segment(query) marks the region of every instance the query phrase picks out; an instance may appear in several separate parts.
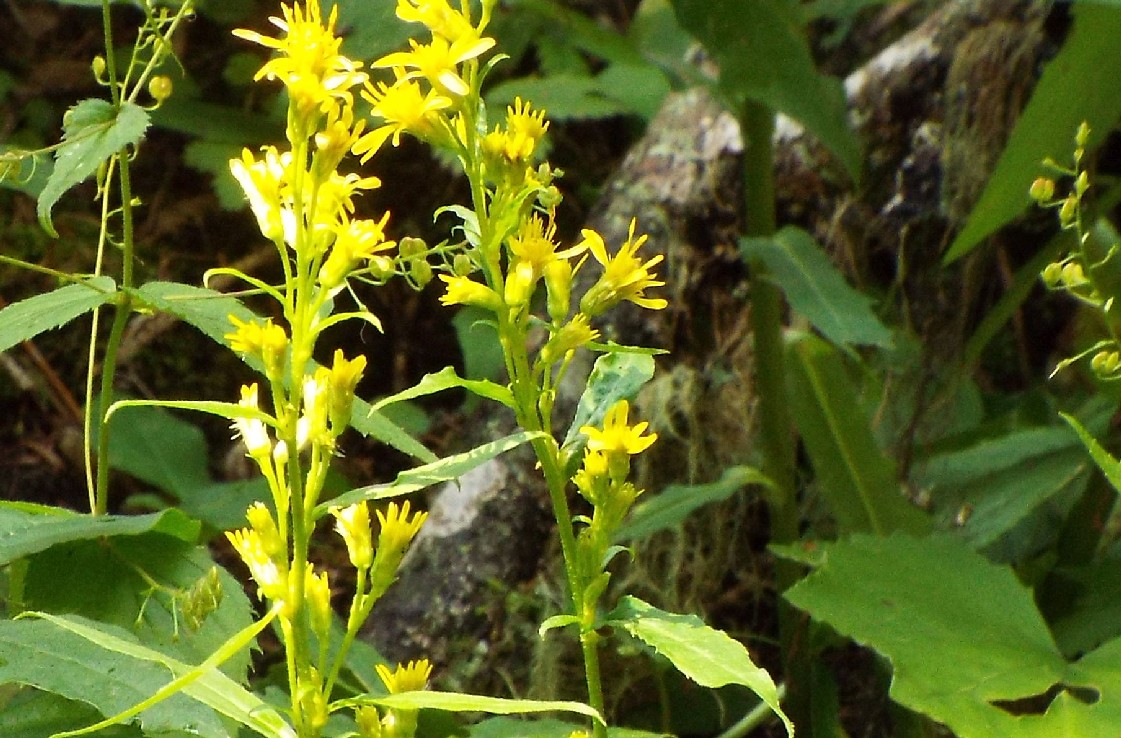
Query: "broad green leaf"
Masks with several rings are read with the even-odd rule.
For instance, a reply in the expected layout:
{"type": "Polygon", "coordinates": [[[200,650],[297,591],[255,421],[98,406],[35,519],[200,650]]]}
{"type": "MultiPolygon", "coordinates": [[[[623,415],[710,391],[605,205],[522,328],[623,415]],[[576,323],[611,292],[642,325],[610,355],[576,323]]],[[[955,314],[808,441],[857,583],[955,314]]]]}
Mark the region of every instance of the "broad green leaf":
{"type": "MultiPolygon", "coordinates": [[[[59,732],[77,728],[95,722],[101,717],[96,710],[84,703],[66,699],[58,695],[25,687],[16,687],[20,691],[0,708],[0,734],[8,738],[49,738],[59,732]]],[[[117,728],[104,731],[103,738],[143,738],[141,731],[134,726],[117,726],[117,728]]],[[[169,734],[167,738],[177,738],[169,734]]]]}
{"type": "Polygon", "coordinates": [[[652,356],[643,353],[613,352],[601,356],[596,360],[584,391],[579,401],[574,418],[568,430],[563,446],[570,455],[576,455],[583,446],[583,437],[578,430],[583,426],[600,424],[608,410],[620,399],[633,400],[641,387],[654,376],[655,364],[652,356]]]}
{"type": "Polygon", "coordinates": [[[740,241],[741,252],[747,260],[759,259],[767,266],[771,277],[783,291],[792,308],[808,320],[831,341],[838,345],[871,345],[886,348],[892,344],[892,335],[871,309],[872,300],[848,284],[810,234],[799,228],[789,226],[782,229],[771,238],[745,238],[740,241]]]}
{"type": "Polygon", "coordinates": [[[453,712],[481,712],[504,715],[562,711],[582,714],[603,724],[603,719],[594,709],[580,702],[497,698],[488,696],[436,691],[410,691],[396,694],[382,695],[365,695],[340,701],[334,704],[341,706],[374,705],[387,708],[410,709],[435,709],[453,712]]]}
{"type": "Polygon", "coordinates": [[[1069,493],[1074,494],[1084,488],[1088,466],[1085,453],[1074,434],[1062,427],[1045,427],[1015,431],[999,438],[983,440],[967,448],[939,454],[915,466],[914,482],[921,488],[930,491],[937,517],[947,527],[965,505],[971,511],[959,531],[971,545],[980,550],[994,543],[1037,510],[1069,493]]]}
{"type": "Polygon", "coordinates": [[[372,411],[380,411],[393,404],[407,400],[436,393],[451,388],[464,388],[479,396],[496,401],[511,408],[515,405],[513,395],[509,388],[487,380],[474,380],[461,378],[456,373],[454,368],[449,366],[436,373],[427,374],[414,386],[396,394],[383,398],[372,404],[372,411]]]}
{"type": "MultiPolygon", "coordinates": [[[[129,630],[142,644],[185,662],[199,663],[234,634],[248,627],[254,620],[252,606],[239,581],[219,566],[218,573],[222,598],[195,631],[183,616],[183,602],[172,597],[175,591],[187,593],[216,566],[206,548],[192,545],[170,536],[150,533],[141,535],[66,542],[29,557],[21,605],[25,609],[76,614],[129,630]],[[152,582],[158,582],[165,590],[153,591],[152,582]]],[[[243,681],[248,675],[250,656],[248,647],[225,662],[221,668],[229,677],[243,681]]]]}
{"type": "Polygon", "coordinates": [[[55,166],[38,200],[38,214],[41,225],[51,236],[58,236],[51,222],[51,211],[54,205],[65,192],[91,175],[106,161],[126,147],[139,143],[149,123],[148,113],[136,104],[127,101],[122,103],[119,112],[110,102],[99,99],[87,99],[77,103],[67,111],[63,119],[64,139],[55,153],[55,166]]]}
{"type": "Polygon", "coordinates": [[[162,408],[147,406],[120,407],[107,419],[112,429],[108,456],[110,466],[179,497],[186,491],[210,483],[208,451],[205,437],[199,427],[173,415],[162,408]]]}
{"type": "Polygon", "coordinates": [[[539,432],[519,432],[479,446],[469,451],[444,458],[428,464],[401,472],[393,483],[371,485],[350,491],[316,507],[315,512],[317,517],[327,514],[330,507],[350,505],[365,500],[375,500],[401,496],[438,484],[457,479],[467,472],[496,457],[525,443],[548,436],[539,432]]]}
{"type": "Polygon", "coordinates": [[[843,530],[885,533],[897,530],[924,532],[931,527],[926,515],[903,498],[894,465],[877,446],[867,414],[857,398],[857,391],[846,373],[842,358],[834,347],[813,336],[803,335],[788,347],[788,363],[791,411],[812,462],[821,490],[843,530]]]}
{"type": "MultiPolygon", "coordinates": [[[[482,721],[468,728],[469,738],[569,738],[575,732],[586,730],[585,726],[573,724],[552,718],[541,718],[529,720],[507,717],[494,717],[482,721]]],[[[608,738],[656,738],[666,734],[609,726],[607,730],[608,738]]]]}
{"type": "Polygon", "coordinates": [[[665,657],[683,674],[704,687],[716,688],[731,684],[738,684],[749,688],[765,702],[782,720],[790,737],[794,734],[793,726],[780,707],[777,688],[767,671],[755,665],[744,646],[721,631],[708,626],[696,616],[669,613],[658,609],[633,596],[624,596],[615,610],[606,616],[608,625],[621,628],[665,657]]]}
{"type": "Polygon", "coordinates": [[[60,543],[78,540],[89,540],[112,536],[128,536],[151,532],[163,533],[193,543],[198,537],[199,525],[175,509],[136,517],[107,515],[97,516],[81,515],[59,509],[49,509],[38,512],[29,512],[24,505],[0,502],[0,565],[8,563],[15,559],[45,550],[60,543]]]}
{"type": "Polygon", "coordinates": [[[1109,557],[1083,567],[1055,569],[1052,573],[1053,581],[1048,588],[1057,587],[1065,595],[1059,612],[1048,613],[1052,632],[1059,648],[1067,655],[1087,653],[1102,643],[1121,636],[1121,561],[1109,557]]]}
{"type": "Polygon", "coordinates": [[[396,16],[394,2],[370,2],[366,0],[336,0],[323,3],[323,14],[329,13],[332,4],[338,8],[338,25],[344,40],[342,52],[353,59],[375,59],[407,45],[407,39],[418,29],[415,25],[401,21],[396,16]]]}
{"type": "Polygon", "coordinates": [[[859,180],[862,164],[860,144],[849,124],[845,96],[840,81],[817,72],[796,4],[790,0],[672,0],[682,26],[700,40],[720,68],[719,86],[737,106],[746,98],[783,113],[800,122],[832,152],[855,180],[859,180]]]}
{"type": "Polygon", "coordinates": [[[0,311],[0,354],[24,340],[28,340],[46,331],[57,328],[87,312],[112,300],[116,293],[116,285],[112,278],[103,276],[92,278],[81,284],[72,284],[10,304],[0,311]]]}
{"type": "Polygon", "coordinates": [[[826,545],[824,564],[786,593],[792,603],[843,634],[878,651],[889,659],[895,671],[889,695],[901,704],[945,724],[960,738],[1053,738],[1057,736],[1115,738],[1121,715],[1121,640],[1114,640],[1075,663],[1068,663],[1058,651],[1029,591],[1009,568],[992,564],[956,538],[942,535],[919,539],[897,534],[885,539],[862,535],[826,545]],[[1012,702],[1042,695],[1054,687],[1058,694],[1043,713],[1013,714],[1012,702]]]}
{"type": "MultiPolygon", "coordinates": [[[[169,681],[169,672],[164,666],[106,650],[87,639],[45,620],[0,621],[0,683],[16,683],[33,686],[90,705],[103,715],[117,713],[143,701],[169,681]]],[[[141,714],[137,722],[144,731],[151,733],[189,728],[204,738],[229,738],[217,714],[180,694],[155,706],[141,714]]],[[[128,638],[128,631],[112,628],[122,638],[128,638]]]]}
{"type": "MultiPolygon", "coordinates": [[[[269,738],[296,738],[295,734],[278,712],[216,668],[222,661],[245,647],[277,615],[276,608],[264,618],[232,637],[198,666],[186,664],[137,643],[130,633],[72,616],[63,617],[42,613],[32,614],[52,626],[55,633],[77,636],[91,646],[113,655],[124,657],[135,666],[158,665],[156,670],[160,675],[156,690],[144,689],[148,693],[122,710],[110,711],[99,708],[103,713],[113,715],[104,723],[121,722],[139,714],[142,722],[148,714],[185,695],[269,738]],[[166,680],[168,671],[174,678],[170,681],[166,680]]],[[[192,722],[179,721],[177,728],[192,730],[192,722]]],[[[84,731],[65,734],[74,736],[88,731],[84,731]]],[[[121,675],[125,678],[129,677],[127,668],[121,675]]],[[[227,735],[223,727],[220,737],[227,735]]]]}
{"type": "Polygon", "coordinates": [[[1121,55],[1116,53],[1115,39],[1121,36],[1121,6],[1078,2],[1073,6],[1074,23],[1061,50],[1046,66],[1029,102],[1017,121],[993,173],[964,226],[951,245],[945,257],[946,263],[967,254],[983,239],[1020,214],[1031,203],[1027,190],[1034,178],[1046,172],[1040,163],[1046,156],[1063,165],[1070,161],[1077,127],[1085,119],[1092,129],[1089,147],[1094,148],[1117,122],[1121,112],[1121,55]]]}
{"type": "Polygon", "coordinates": [[[687,485],[671,485],[656,493],[646,493],[633,508],[628,518],[617,531],[615,541],[631,541],[645,538],[657,532],[678,527],[697,509],[708,504],[725,500],[746,486],[756,484],[770,487],[774,484],[757,469],[747,466],[736,466],[725,469],[719,480],[707,484],[687,485]]]}
{"type": "MultiPolygon", "coordinates": [[[[137,292],[138,296],[154,308],[174,315],[197,328],[217,343],[227,346],[224,336],[234,329],[228,317],[232,315],[243,321],[256,320],[257,316],[235,298],[212,290],[171,282],[154,282],[143,285],[137,292]]],[[[403,429],[380,413],[372,411],[368,404],[356,398],[353,410],[351,424],[355,429],[404,453],[425,462],[435,461],[437,457],[403,429]]],[[[243,360],[260,373],[264,371],[259,359],[242,356],[243,360]]]]}
{"type": "Polygon", "coordinates": [[[1060,415],[1078,435],[1079,439],[1090,454],[1092,459],[1114,488],[1121,492],[1121,463],[1100,445],[1097,441],[1076,418],[1065,413],[1060,413],[1060,415]]]}

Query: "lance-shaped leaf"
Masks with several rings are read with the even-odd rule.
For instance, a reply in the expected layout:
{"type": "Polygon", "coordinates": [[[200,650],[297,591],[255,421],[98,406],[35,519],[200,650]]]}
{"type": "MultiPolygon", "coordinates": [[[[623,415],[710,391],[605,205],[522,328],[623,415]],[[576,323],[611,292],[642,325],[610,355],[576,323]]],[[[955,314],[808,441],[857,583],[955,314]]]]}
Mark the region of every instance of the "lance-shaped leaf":
{"type": "Polygon", "coordinates": [[[796,227],[785,227],[771,238],[745,238],[740,241],[741,252],[747,260],[759,259],[764,262],[770,273],[769,277],[779,285],[793,309],[808,320],[831,341],[838,345],[870,345],[888,348],[892,342],[891,334],[872,310],[870,298],[849,285],[809,233],[796,227]]]}
{"type": "Polygon", "coordinates": [[[49,292],[37,295],[9,305],[0,311],[0,353],[23,341],[28,340],[46,331],[57,328],[85,313],[114,299],[116,287],[114,280],[109,277],[102,276],[92,278],[80,284],[70,284],[49,292]]]}
{"type": "Polygon", "coordinates": [[[149,123],[148,113],[136,104],[125,101],[117,108],[109,102],[101,99],[87,99],[79,102],[67,111],[63,119],[64,139],[55,154],[55,166],[45,186],[39,196],[37,209],[41,226],[53,236],[58,236],[51,221],[51,211],[54,205],[65,192],[90,176],[105,162],[128,146],[134,145],[141,140],[149,123]]]}
{"type": "Polygon", "coordinates": [[[435,709],[453,712],[482,712],[501,715],[553,712],[570,712],[587,716],[602,724],[603,719],[596,710],[581,702],[498,698],[494,697],[451,692],[429,691],[410,691],[396,694],[382,695],[365,695],[333,703],[332,708],[347,706],[374,705],[385,708],[406,709],[435,709]]]}
{"type": "Polygon", "coordinates": [[[801,336],[791,347],[788,354],[791,388],[791,410],[813,464],[821,490],[844,530],[886,533],[896,530],[923,532],[931,527],[925,515],[902,496],[894,466],[877,445],[866,412],[857,399],[856,390],[846,373],[841,357],[835,348],[817,337],[801,336]]]}
{"type": "Polygon", "coordinates": [[[401,472],[393,483],[371,485],[350,491],[316,507],[314,514],[318,517],[326,514],[331,507],[343,507],[365,500],[375,500],[401,496],[441,483],[457,479],[469,471],[494,458],[527,442],[548,436],[540,432],[519,432],[479,446],[466,452],[441,459],[435,462],[401,472]]]}
{"type": "Polygon", "coordinates": [[[719,87],[738,105],[746,98],[788,115],[802,124],[836,155],[853,179],[859,180],[862,161],[860,145],[848,122],[845,96],[840,82],[817,71],[796,4],[790,0],[673,0],[674,8],[682,25],[702,43],[720,67],[719,87]]]}
{"type": "Polygon", "coordinates": [[[459,377],[454,368],[449,366],[435,373],[426,374],[416,385],[400,392],[372,403],[371,410],[378,411],[396,403],[432,394],[453,388],[463,388],[481,397],[496,401],[513,409],[515,405],[512,393],[508,388],[488,380],[472,380],[459,377]]]}
{"type": "Polygon", "coordinates": [[[748,687],[782,719],[789,736],[794,734],[793,725],[782,710],[776,685],[766,671],[754,664],[744,646],[721,631],[708,626],[695,615],[684,615],[665,612],[633,596],[624,596],[613,612],[606,616],[607,625],[621,628],[665,657],[685,676],[703,686],[713,688],[734,684],[748,687]]]}
{"type": "Polygon", "coordinates": [[[1045,172],[1041,162],[1046,156],[1062,164],[1069,162],[1074,145],[1074,134],[1080,122],[1087,121],[1092,129],[1090,148],[1094,147],[1116,123],[1121,115],[1121,56],[1117,52],[1115,39],[1121,34],[1121,3],[1101,3],[1077,2],[1073,7],[1074,24],[1060,51],[1047,65],[1014,129],[983,192],[944,258],[948,262],[968,253],[984,238],[1023,212],[1031,202],[1027,192],[1034,178],[1045,172]],[[1072,104],[1072,90],[1078,90],[1077,104],[1072,104]]]}

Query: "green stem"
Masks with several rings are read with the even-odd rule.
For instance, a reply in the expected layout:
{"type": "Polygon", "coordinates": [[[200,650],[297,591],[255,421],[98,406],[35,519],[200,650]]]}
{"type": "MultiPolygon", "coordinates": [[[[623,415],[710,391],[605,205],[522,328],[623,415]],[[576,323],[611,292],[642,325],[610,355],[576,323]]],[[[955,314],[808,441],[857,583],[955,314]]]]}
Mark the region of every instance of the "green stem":
{"type": "MultiPolygon", "coordinates": [[[[775,485],[776,492],[771,509],[771,540],[780,545],[798,540],[800,515],[796,497],[795,474],[796,465],[795,440],[786,387],[783,335],[783,302],[781,292],[769,277],[765,265],[758,259],[751,263],[751,323],[754,340],[755,382],[758,398],[760,444],[763,456],[763,470],[775,485]]],[[[773,142],[774,111],[758,103],[748,102],[743,109],[740,122],[745,143],[744,174],[747,225],[746,230],[748,236],[771,236],[776,230],[773,142]]],[[[778,608],[780,639],[787,682],[791,685],[788,711],[802,737],[810,734],[810,715],[808,695],[810,658],[806,647],[807,621],[794,609],[781,600],[778,608]]],[[[780,559],[775,564],[776,590],[782,593],[801,577],[801,569],[796,563],[780,559]]]]}
{"type": "MultiPolygon", "coordinates": [[[[107,342],[101,372],[97,421],[98,431],[97,460],[97,482],[93,515],[102,515],[107,512],[109,491],[108,482],[109,424],[106,417],[112,400],[117,355],[127,322],[131,314],[132,300],[130,296],[134,278],[134,226],[129,155],[127,149],[122,149],[116,156],[118,164],[121,202],[122,230],[122,271],[120,296],[115,305],[114,317],[107,342]]],[[[102,197],[109,198],[106,191],[102,197]]]]}
{"type": "MultiPolygon", "coordinates": [[[[716,738],[743,738],[756,728],[773,721],[777,718],[774,712],[766,703],[761,703],[742,718],[723,732],[716,738]]],[[[786,693],[786,684],[779,684],[777,688],[778,699],[781,703],[786,693]]]]}
{"type": "MultiPolygon", "coordinates": [[[[594,629],[582,633],[580,639],[583,658],[585,666],[585,674],[588,693],[588,704],[605,720],[605,701],[602,687],[598,654],[599,635],[594,629]]],[[[598,721],[593,721],[593,738],[606,738],[607,734],[606,725],[598,721]]]]}

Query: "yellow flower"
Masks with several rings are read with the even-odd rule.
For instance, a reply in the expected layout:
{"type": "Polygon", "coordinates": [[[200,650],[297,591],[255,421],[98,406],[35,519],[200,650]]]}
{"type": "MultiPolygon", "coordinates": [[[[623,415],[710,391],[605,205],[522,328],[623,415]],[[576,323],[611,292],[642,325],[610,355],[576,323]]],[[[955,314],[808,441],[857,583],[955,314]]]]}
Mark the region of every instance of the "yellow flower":
{"type": "Polygon", "coordinates": [[[367,503],[363,501],[345,508],[333,507],[329,510],[336,519],[336,530],[345,542],[350,560],[353,566],[360,571],[367,570],[373,563],[373,550],[370,515],[367,503]]]}
{"type": "Polygon", "coordinates": [[[502,297],[489,287],[464,276],[456,276],[440,274],[439,278],[446,283],[447,287],[445,294],[440,297],[440,302],[445,305],[469,305],[486,308],[493,311],[499,311],[503,306],[502,297]]]}
{"type": "Polygon", "coordinates": [[[329,401],[328,412],[334,433],[340,433],[349,425],[356,387],[366,366],[366,356],[360,355],[351,360],[346,359],[341,349],[337,349],[333,356],[333,363],[327,375],[328,395],[329,401]]]}
{"type": "Polygon", "coordinates": [[[321,130],[313,136],[316,147],[316,152],[312,170],[314,174],[323,179],[336,169],[346,154],[358,141],[365,126],[365,120],[354,121],[352,106],[347,106],[331,111],[321,130]]]}
{"type": "Polygon", "coordinates": [[[354,101],[349,88],[363,84],[369,77],[359,70],[362,65],[340,54],[341,39],[336,36],[337,4],[324,25],[318,0],[305,0],[305,3],[282,4],[283,18],[270,17],[270,22],[283,32],[283,38],[271,38],[249,30],[238,29],[233,32],[241,38],[281,52],[259,70],[254,79],[280,79],[289,89],[289,94],[300,110],[307,113],[317,108],[325,112],[329,111],[341,101],[349,105],[354,101]]]}
{"type": "Polygon", "coordinates": [[[399,664],[393,672],[385,664],[379,664],[375,667],[386,688],[391,695],[411,691],[418,691],[424,689],[431,674],[432,668],[427,659],[409,661],[407,665],[399,664]]]}
{"type": "Polygon", "coordinates": [[[357,141],[352,150],[365,163],[391,136],[394,147],[399,145],[401,133],[406,132],[423,141],[433,140],[438,134],[438,111],[451,107],[453,101],[433,90],[423,93],[418,83],[411,79],[401,79],[391,86],[381,82],[376,86],[368,85],[361,95],[373,105],[371,114],[383,119],[386,123],[364,135],[357,141]]]}
{"type": "Polygon", "coordinates": [[[380,68],[398,68],[415,70],[404,73],[401,79],[425,78],[437,90],[444,94],[460,97],[467,95],[470,89],[457,70],[459,64],[478,57],[495,45],[494,39],[487,37],[477,38],[463,37],[451,42],[440,36],[435,36],[430,44],[421,44],[410,38],[411,51],[391,53],[375,61],[372,66],[380,68]]]}
{"type": "Polygon", "coordinates": [[[320,285],[331,290],[342,283],[351,273],[361,260],[369,260],[377,253],[392,248],[394,242],[385,240],[384,228],[390,215],[386,212],[380,221],[376,221],[368,219],[352,220],[347,219],[336,228],[335,239],[330,252],[319,272],[320,285]]]}
{"type": "Polygon", "coordinates": [[[645,235],[635,238],[634,234],[636,223],[632,218],[627,239],[614,257],[608,256],[602,236],[590,229],[583,229],[584,242],[594,257],[605,269],[597,283],[583,297],[580,305],[581,311],[591,316],[598,315],[622,301],[628,300],[642,307],[653,309],[664,309],[668,303],[664,299],[647,297],[644,293],[647,288],[663,286],[664,282],[656,280],[650,269],[662,261],[663,256],[657,255],[644,262],[634,256],[647,239],[645,235]]]}
{"type": "Polygon", "coordinates": [[[587,450],[593,452],[603,452],[608,455],[615,454],[623,454],[634,455],[646,450],[657,438],[656,434],[642,435],[648,426],[647,421],[640,422],[633,426],[628,426],[629,403],[625,400],[620,400],[608,410],[604,418],[604,425],[602,429],[591,426],[582,426],[579,431],[588,436],[587,450]]]}
{"type": "Polygon", "coordinates": [[[377,510],[377,516],[380,526],[375,557],[370,575],[371,581],[370,596],[376,599],[381,596],[395,579],[397,570],[408,546],[419,531],[427,517],[427,512],[418,512],[410,518],[410,503],[406,500],[400,508],[394,501],[390,503],[385,513],[377,510]]]}
{"type": "Polygon", "coordinates": [[[271,378],[277,377],[282,370],[288,345],[288,338],[283,328],[273,323],[270,317],[262,323],[254,320],[242,321],[232,314],[227,317],[235,327],[234,331],[224,335],[232,350],[260,358],[265,366],[266,375],[271,378]]]}
{"type": "Polygon", "coordinates": [[[599,337],[599,332],[591,327],[588,317],[583,314],[578,314],[569,322],[551,336],[541,351],[541,359],[543,363],[550,364],[561,359],[569,352],[582,347],[595,340],[599,337]]]}
{"type": "MultiPolygon", "coordinates": [[[[260,463],[267,461],[272,451],[272,443],[265,422],[258,418],[244,417],[238,417],[233,420],[233,427],[236,433],[245,443],[248,455],[260,463]]],[[[250,385],[241,387],[241,398],[238,406],[255,411],[259,410],[258,403],[258,385],[254,383],[250,385]]]]}
{"type": "Polygon", "coordinates": [[[434,34],[453,42],[465,37],[477,36],[477,30],[472,25],[469,18],[460,12],[451,8],[446,0],[398,0],[396,15],[405,22],[418,22],[423,24],[434,34]]]}
{"type": "Polygon", "coordinates": [[[254,530],[246,528],[226,533],[227,538],[250,570],[251,577],[258,585],[259,595],[273,601],[280,601],[285,598],[287,587],[286,576],[271,557],[267,553],[259,534],[254,530]]]}
{"type": "Polygon", "coordinates": [[[333,613],[331,608],[329,579],[327,571],[317,572],[309,561],[305,571],[305,595],[309,607],[312,630],[318,638],[327,638],[330,631],[333,613]]]}
{"type": "Polygon", "coordinates": [[[333,448],[333,438],[328,429],[328,381],[330,370],[325,367],[319,367],[313,375],[306,376],[303,383],[303,412],[297,423],[297,448],[303,450],[309,442],[321,445],[329,449],[333,448]]]}
{"type": "Polygon", "coordinates": [[[241,159],[231,159],[229,166],[231,172],[245,193],[263,236],[278,243],[285,237],[284,203],[288,184],[288,173],[291,163],[291,153],[280,154],[275,147],[262,147],[263,159],[258,161],[249,149],[243,149],[241,159]]]}
{"type": "Polygon", "coordinates": [[[246,517],[252,530],[256,532],[259,537],[263,550],[270,558],[284,555],[286,550],[275,521],[270,510],[262,502],[255,502],[247,508],[246,517]]]}

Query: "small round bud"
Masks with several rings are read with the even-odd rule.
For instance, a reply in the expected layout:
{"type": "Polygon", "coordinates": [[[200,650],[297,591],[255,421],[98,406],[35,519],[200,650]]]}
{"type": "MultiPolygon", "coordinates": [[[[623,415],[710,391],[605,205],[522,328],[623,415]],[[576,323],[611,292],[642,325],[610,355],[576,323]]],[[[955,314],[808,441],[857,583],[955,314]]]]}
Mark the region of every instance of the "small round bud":
{"type": "Polygon", "coordinates": [[[428,284],[433,277],[433,270],[430,264],[422,258],[417,258],[409,261],[408,267],[409,275],[419,288],[422,288],[428,284]]]}
{"type": "Polygon", "coordinates": [[[149,80],[148,87],[148,94],[155,100],[157,104],[161,104],[173,93],[173,83],[170,77],[163,75],[156,75],[149,80]]]}
{"type": "Polygon", "coordinates": [[[1059,212],[1060,224],[1065,227],[1072,224],[1077,216],[1078,204],[1077,198],[1073,196],[1068,196],[1063,202],[1059,212]]]}
{"type": "Polygon", "coordinates": [[[1069,288],[1078,287],[1084,285],[1087,281],[1082,267],[1079,263],[1071,261],[1063,266],[1061,274],[1061,278],[1064,285],[1069,288]]]}
{"type": "Polygon", "coordinates": [[[106,59],[100,55],[96,55],[91,62],[91,69],[96,80],[100,83],[104,82],[104,77],[107,67],[106,59]]]}
{"type": "Polygon", "coordinates": [[[1048,202],[1053,198],[1055,190],[1055,183],[1052,179],[1045,177],[1039,177],[1034,180],[1030,188],[1029,192],[1032,199],[1041,204],[1048,202]]]}
{"type": "Polygon", "coordinates": [[[401,239],[398,243],[398,252],[402,258],[407,259],[421,255],[427,250],[427,246],[423,239],[415,237],[409,236],[401,239]]]}
{"type": "Polygon", "coordinates": [[[1055,262],[1048,265],[1043,271],[1041,276],[1047,287],[1053,289],[1059,287],[1062,281],[1063,267],[1061,263],[1055,262]]]}
{"type": "Polygon", "coordinates": [[[1106,351],[1104,350],[1097,353],[1091,360],[1091,367],[1098,376],[1106,377],[1115,373],[1121,364],[1121,356],[1115,351],[1106,351]]]}
{"type": "Polygon", "coordinates": [[[453,259],[452,268],[453,274],[457,276],[467,276],[473,273],[476,269],[474,262],[466,253],[457,253],[453,259]]]}

